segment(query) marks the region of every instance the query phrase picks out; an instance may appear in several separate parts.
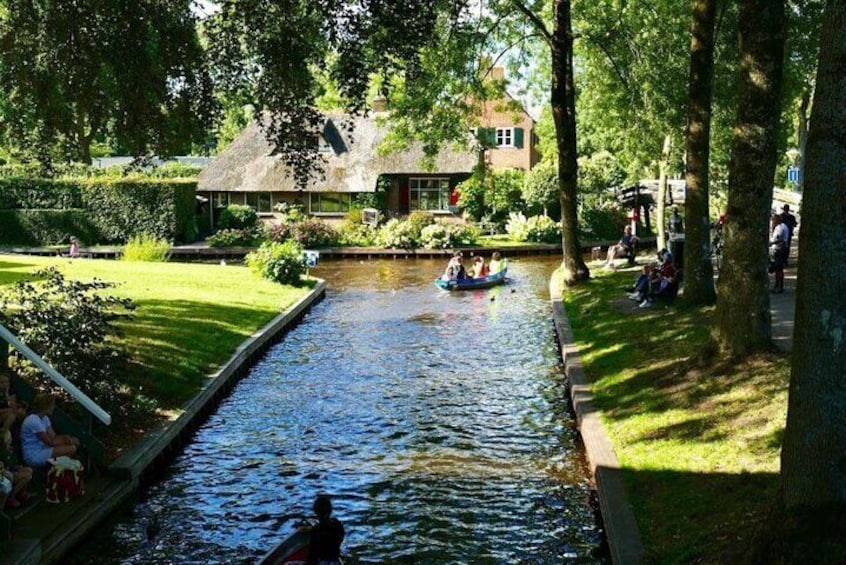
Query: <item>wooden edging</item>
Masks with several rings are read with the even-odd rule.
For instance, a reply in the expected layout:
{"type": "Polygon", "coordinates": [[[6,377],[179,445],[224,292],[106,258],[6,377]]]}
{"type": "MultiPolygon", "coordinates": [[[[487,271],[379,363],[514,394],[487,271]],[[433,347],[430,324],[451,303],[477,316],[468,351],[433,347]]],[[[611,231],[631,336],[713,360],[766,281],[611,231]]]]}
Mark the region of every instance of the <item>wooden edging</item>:
{"type": "Polygon", "coordinates": [[[626,492],[620,467],[612,443],[605,430],[593,401],[591,386],[583,371],[578,350],[575,346],[572,332],[561,297],[561,290],[557,277],[553,275],[550,285],[554,324],[560,347],[561,356],[568,379],[571,399],[595,484],[610,553],[613,563],[623,565],[643,563],[644,551],[637,522],[626,492]]]}

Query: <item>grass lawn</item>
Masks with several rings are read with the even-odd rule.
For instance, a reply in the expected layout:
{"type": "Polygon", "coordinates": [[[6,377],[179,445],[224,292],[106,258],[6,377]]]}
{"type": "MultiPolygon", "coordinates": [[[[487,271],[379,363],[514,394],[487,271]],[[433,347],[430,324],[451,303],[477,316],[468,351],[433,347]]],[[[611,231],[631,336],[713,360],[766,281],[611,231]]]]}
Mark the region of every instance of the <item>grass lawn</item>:
{"type": "Polygon", "coordinates": [[[142,384],[146,395],[156,399],[163,410],[178,408],[196,392],[205,375],[226,361],[240,343],[305,294],[309,289],[283,286],[254,276],[247,267],[178,263],[153,263],[0,255],[0,287],[27,277],[36,270],[54,265],[68,278],[83,280],[100,279],[118,285],[104,292],[132,299],[137,306],[132,319],[120,322],[124,343],[132,359],[128,381],[142,384]]]}
{"type": "Polygon", "coordinates": [[[518,247],[528,245],[534,245],[530,243],[514,241],[510,239],[508,234],[498,234],[494,235],[489,235],[481,236],[478,240],[476,245],[487,248],[499,248],[518,247]]]}
{"type": "Polygon", "coordinates": [[[781,441],[786,418],[789,359],[786,354],[764,354],[739,363],[719,358],[707,344],[713,308],[684,309],[680,304],[655,304],[652,309],[643,310],[625,296],[624,287],[633,285],[640,268],[607,272],[592,264],[592,281],[565,293],[564,299],[577,345],[605,425],[617,452],[649,559],[660,563],[721,562],[748,543],[775,498],[781,441]]]}

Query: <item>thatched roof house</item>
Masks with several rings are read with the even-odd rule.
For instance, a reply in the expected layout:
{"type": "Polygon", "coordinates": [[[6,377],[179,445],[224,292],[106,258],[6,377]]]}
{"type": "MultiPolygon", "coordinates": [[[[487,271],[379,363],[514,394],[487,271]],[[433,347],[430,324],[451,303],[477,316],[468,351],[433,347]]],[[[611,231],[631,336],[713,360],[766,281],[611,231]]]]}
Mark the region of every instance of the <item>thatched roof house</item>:
{"type": "Polygon", "coordinates": [[[448,214],[455,199],[454,186],[470,175],[478,160],[478,153],[470,148],[446,147],[436,156],[430,169],[423,167],[424,155],[421,145],[415,144],[401,152],[383,154],[378,150],[389,129],[376,115],[353,117],[341,114],[328,114],[318,148],[325,161],[323,176],[313,175],[303,190],[299,187],[290,168],[281,156],[272,155],[272,147],[258,123],[251,124],[199,174],[198,193],[212,201],[212,211],[233,203],[253,205],[262,215],[271,215],[276,204],[283,202],[304,204],[310,213],[317,215],[341,215],[349,210],[355,199],[376,192],[380,175],[388,180],[380,185],[387,188],[379,196],[383,208],[398,213],[407,213],[411,210],[422,209],[448,214]]]}

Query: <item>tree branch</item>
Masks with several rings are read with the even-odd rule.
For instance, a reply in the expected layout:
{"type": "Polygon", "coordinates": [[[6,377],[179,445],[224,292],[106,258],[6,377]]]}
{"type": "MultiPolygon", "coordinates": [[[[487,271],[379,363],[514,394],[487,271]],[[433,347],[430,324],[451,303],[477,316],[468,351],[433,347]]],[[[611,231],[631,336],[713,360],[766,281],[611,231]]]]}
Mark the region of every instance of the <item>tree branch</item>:
{"type": "Polygon", "coordinates": [[[552,36],[542,20],[523,3],[519,0],[511,0],[512,5],[525,16],[526,16],[538,31],[546,42],[551,45],[552,41],[552,36]]]}

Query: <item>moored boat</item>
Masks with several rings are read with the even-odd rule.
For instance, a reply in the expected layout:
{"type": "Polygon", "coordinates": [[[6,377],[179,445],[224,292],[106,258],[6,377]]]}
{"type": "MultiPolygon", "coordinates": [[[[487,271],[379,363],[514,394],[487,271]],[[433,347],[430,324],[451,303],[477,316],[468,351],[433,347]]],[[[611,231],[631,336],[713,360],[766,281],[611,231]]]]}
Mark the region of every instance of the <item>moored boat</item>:
{"type": "Polygon", "coordinates": [[[507,268],[492,275],[479,278],[467,278],[459,280],[447,280],[439,279],[435,280],[435,284],[441,289],[450,291],[459,290],[464,290],[483,289],[488,288],[502,284],[506,281],[507,268]]]}

